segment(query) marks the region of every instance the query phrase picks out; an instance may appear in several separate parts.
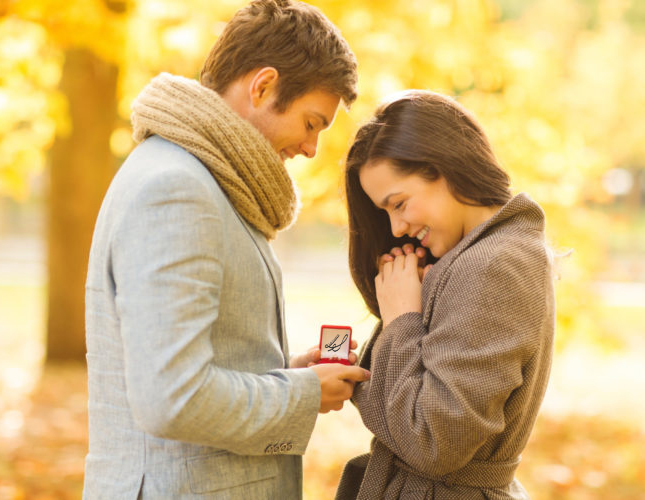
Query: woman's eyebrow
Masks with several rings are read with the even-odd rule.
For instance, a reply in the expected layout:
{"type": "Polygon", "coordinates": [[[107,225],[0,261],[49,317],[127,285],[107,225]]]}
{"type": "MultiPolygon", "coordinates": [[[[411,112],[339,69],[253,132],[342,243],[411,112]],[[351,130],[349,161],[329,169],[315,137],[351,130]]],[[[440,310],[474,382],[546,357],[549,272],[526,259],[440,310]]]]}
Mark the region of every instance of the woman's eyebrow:
{"type": "Polygon", "coordinates": [[[389,203],[389,199],[394,196],[402,194],[400,193],[402,192],[397,192],[395,193],[391,193],[386,196],[383,200],[379,206],[382,208],[386,208],[389,203]]]}

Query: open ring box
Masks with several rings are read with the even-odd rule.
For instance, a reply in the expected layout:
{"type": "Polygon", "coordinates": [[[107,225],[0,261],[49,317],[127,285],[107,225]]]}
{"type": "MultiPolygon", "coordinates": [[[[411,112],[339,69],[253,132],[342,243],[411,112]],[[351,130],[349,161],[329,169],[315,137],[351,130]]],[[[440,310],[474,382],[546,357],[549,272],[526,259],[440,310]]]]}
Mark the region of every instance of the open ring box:
{"type": "Polygon", "coordinates": [[[328,325],[322,325],[321,330],[319,347],[321,352],[321,358],[319,363],[340,363],[346,365],[350,365],[349,358],[352,330],[350,326],[328,325]]]}

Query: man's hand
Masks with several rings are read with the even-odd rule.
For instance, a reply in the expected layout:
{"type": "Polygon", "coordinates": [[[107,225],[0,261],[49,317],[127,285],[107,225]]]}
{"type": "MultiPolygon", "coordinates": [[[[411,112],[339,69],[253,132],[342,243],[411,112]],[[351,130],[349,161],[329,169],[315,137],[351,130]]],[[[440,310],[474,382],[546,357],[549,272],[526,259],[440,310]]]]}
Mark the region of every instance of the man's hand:
{"type": "MultiPolygon", "coordinates": [[[[318,363],[321,358],[321,354],[318,344],[308,349],[306,352],[294,355],[290,359],[289,368],[301,368],[310,367],[318,363]]],[[[352,339],[350,346],[349,361],[351,365],[355,365],[358,359],[357,355],[353,350],[357,348],[358,345],[356,340],[352,339]]]]}
{"type": "Polygon", "coordinates": [[[343,365],[338,363],[330,363],[310,367],[314,371],[320,380],[321,388],[321,402],[319,412],[326,413],[332,410],[336,411],[342,409],[344,401],[348,399],[352,396],[354,385],[358,382],[369,380],[370,376],[370,372],[359,367],[343,365]]]}

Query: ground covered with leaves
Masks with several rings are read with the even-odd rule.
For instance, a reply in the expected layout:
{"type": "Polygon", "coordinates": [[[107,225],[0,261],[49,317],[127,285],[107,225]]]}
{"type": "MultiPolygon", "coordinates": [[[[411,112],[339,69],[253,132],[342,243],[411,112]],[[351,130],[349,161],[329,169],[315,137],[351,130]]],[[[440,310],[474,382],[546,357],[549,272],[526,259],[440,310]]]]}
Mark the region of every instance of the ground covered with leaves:
{"type": "Polygon", "coordinates": [[[64,500],[81,498],[85,455],[87,451],[87,383],[85,367],[81,364],[47,366],[33,393],[13,409],[6,411],[0,423],[4,424],[0,439],[0,500],[64,500]]]}
{"type": "MultiPolygon", "coordinates": [[[[64,500],[81,498],[84,456],[87,452],[86,372],[83,364],[47,366],[33,392],[13,408],[5,408],[0,420],[0,500],[64,500]]],[[[589,499],[616,500],[645,500],[645,432],[634,426],[597,416],[571,416],[556,418],[544,414],[540,417],[517,475],[535,500],[585,500],[589,499]]],[[[305,499],[320,500],[332,498],[344,462],[367,443],[369,435],[362,427],[355,409],[346,407],[343,411],[322,416],[319,420],[305,458],[305,499]]]]}

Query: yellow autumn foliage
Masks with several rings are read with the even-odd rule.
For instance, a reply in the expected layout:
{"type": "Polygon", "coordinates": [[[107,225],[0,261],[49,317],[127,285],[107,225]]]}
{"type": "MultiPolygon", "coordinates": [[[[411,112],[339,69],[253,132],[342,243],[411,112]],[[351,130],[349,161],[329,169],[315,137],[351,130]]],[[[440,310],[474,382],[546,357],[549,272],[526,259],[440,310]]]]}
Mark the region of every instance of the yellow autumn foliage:
{"type": "MultiPolygon", "coordinates": [[[[601,187],[601,176],[614,167],[645,164],[645,64],[645,33],[629,23],[640,0],[530,0],[509,15],[510,2],[502,0],[353,0],[311,0],[341,29],[359,60],[359,98],[349,113],[340,112],[333,128],[322,135],[318,157],[313,161],[294,160],[290,165],[300,189],[303,204],[302,219],[344,224],[341,175],[343,158],[359,124],[368,118],[379,101],[388,93],[407,88],[426,88],[454,95],[477,115],[488,132],[499,157],[512,176],[515,191],[527,191],[547,210],[549,238],[558,252],[575,251],[563,264],[559,296],[559,327],[564,339],[578,335],[602,339],[602,328],[594,318],[594,295],[588,284],[606,257],[607,218],[590,209],[590,204],[607,203],[611,198],[601,187]]],[[[57,134],[63,136],[70,127],[65,102],[57,90],[65,49],[82,47],[119,66],[118,110],[122,120],[109,140],[116,156],[123,157],[133,145],[128,139],[128,118],[132,100],[153,75],[163,70],[195,78],[208,51],[227,20],[246,1],[232,0],[24,0],[0,3],[0,192],[22,200],[28,197],[30,181],[45,169],[46,155],[57,134]]]]}

